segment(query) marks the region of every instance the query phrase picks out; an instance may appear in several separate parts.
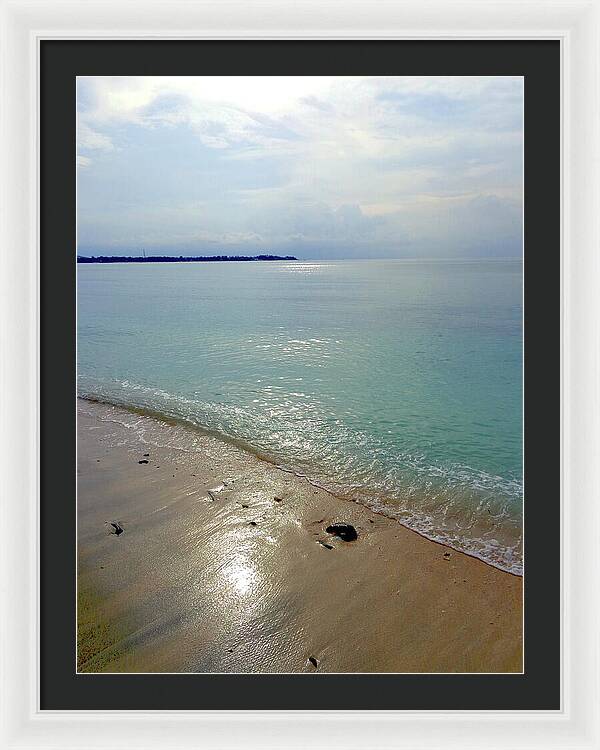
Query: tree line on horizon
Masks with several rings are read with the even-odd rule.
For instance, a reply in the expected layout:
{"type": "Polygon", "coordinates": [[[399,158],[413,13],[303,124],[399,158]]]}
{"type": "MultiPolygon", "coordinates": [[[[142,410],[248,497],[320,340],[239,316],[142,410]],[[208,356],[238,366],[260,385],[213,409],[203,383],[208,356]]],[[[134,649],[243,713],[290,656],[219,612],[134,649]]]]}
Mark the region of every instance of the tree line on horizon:
{"type": "Polygon", "coordinates": [[[224,261],[234,262],[245,261],[264,261],[297,260],[296,256],[280,256],[274,255],[263,254],[255,256],[230,256],[226,255],[210,256],[85,256],[77,255],[77,263],[120,263],[161,262],[201,262],[224,261]]]}

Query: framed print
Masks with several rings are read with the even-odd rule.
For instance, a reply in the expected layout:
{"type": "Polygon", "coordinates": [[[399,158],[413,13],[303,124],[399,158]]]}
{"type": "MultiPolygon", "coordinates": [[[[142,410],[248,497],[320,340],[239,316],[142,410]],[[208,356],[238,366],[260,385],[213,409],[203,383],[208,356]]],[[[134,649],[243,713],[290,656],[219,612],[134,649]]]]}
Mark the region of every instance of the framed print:
{"type": "MultiPolygon", "coordinates": [[[[77,78],[77,673],[186,673],[231,674],[518,674],[523,672],[523,224],[522,219],[524,76],[285,76],[290,62],[307,53],[315,60],[333,50],[337,59],[386,55],[381,68],[407,53],[403,43],[337,43],[281,47],[279,76],[81,76],[77,78]]],[[[70,44],[41,43],[45,82],[50,92],[55,59],[70,59],[70,44]]],[[[115,60],[121,51],[155,60],[167,54],[160,41],[144,50],[116,42],[103,55],[115,60]]],[[[556,72],[555,110],[558,115],[558,44],[530,50],[556,72]]],[[[247,43],[219,43],[224,55],[239,61],[249,50],[247,43]]],[[[212,45],[190,43],[178,48],[193,57],[212,52],[212,45]]],[[[421,43],[424,54],[435,56],[436,43],[421,43]]],[[[42,133],[54,116],[42,110],[42,133]]],[[[514,59],[526,45],[510,44],[514,59]]]]}
{"type": "Polygon", "coordinates": [[[598,44],[598,3],[514,6],[504,3],[436,4],[434,16],[409,4],[380,7],[363,23],[363,5],[267,5],[224,8],[202,3],[148,9],[145,29],[137,26],[141,4],[92,3],[71,13],[52,3],[39,7],[20,3],[4,6],[4,294],[3,470],[6,481],[3,741],[6,747],[158,745],[224,747],[304,747],[309,734],[318,747],[402,747],[464,744],[464,733],[500,747],[598,747],[597,591],[590,583],[598,572],[595,449],[598,435],[594,310],[598,132],[598,71],[589,52],[598,44]]]}

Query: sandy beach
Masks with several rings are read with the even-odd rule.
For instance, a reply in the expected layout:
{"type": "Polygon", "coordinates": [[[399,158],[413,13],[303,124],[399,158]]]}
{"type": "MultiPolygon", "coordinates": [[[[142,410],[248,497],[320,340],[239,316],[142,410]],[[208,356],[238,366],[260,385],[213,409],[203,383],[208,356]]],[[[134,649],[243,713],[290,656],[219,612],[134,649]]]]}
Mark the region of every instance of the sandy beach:
{"type": "Polygon", "coordinates": [[[520,672],[522,668],[522,579],[431,541],[362,506],[334,496],[301,478],[217,437],[102,404],[78,400],[78,671],[107,672],[318,672],[520,672]],[[326,527],[335,522],[351,523],[359,533],[356,541],[347,542],[326,532],[326,527]],[[124,530],[118,535],[112,522],[124,530]]]}

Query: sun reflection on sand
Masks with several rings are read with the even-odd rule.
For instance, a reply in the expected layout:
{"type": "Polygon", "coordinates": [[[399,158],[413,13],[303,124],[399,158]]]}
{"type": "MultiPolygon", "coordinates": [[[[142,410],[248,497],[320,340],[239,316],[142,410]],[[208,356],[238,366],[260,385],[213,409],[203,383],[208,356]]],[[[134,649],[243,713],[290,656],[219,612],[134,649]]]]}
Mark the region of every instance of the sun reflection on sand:
{"type": "Polygon", "coordinates": [[[257,572],[255,567],[247,556],[243,555],[239,555],[228,565],[223,570],[223,575],[239,595],[244,596],[252,590],[257,581],[257,572]]]}

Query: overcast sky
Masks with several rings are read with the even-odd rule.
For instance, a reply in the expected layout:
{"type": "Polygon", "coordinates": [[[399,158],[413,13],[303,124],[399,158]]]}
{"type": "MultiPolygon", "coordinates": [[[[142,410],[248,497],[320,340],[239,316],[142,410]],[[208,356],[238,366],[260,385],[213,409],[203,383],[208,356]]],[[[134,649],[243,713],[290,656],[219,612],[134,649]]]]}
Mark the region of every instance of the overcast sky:
{"type": "Polygon", "coordinates": [[[292,254],[302,258],[403,257],[519,257],[522,253],[522,193],[523,79],[510,77],[435,77],[371,78],[289,77],[89,77],[78,79],[78,253],[83,254],[195,254],[292,254]]]}

